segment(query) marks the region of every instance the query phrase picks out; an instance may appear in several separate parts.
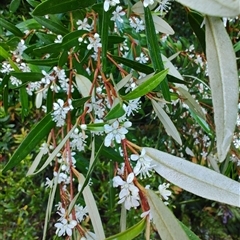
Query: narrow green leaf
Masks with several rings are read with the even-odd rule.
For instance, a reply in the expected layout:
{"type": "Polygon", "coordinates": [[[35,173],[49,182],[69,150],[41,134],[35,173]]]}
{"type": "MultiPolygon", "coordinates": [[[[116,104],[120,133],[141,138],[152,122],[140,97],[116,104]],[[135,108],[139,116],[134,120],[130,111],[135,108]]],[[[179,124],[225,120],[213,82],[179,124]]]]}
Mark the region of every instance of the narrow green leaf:
{"type": "Polygon", "coordinates": [[[163,81],[166,76],[168,72],[168,70],[164,70],[160,72],[154,75],[154,76],[150,78],[146,81],[136,88],[131,92],[128,94],[124,96],[122,96],[122,99],[127,100],[135,99],[144,95],[145,95],[151,91],[155,88],[163,81]]]}
{"type": "Polygon", "coordinates": [[[68,31],[64,26],[63,28],[63,24],[60,24],[52,21],[43,17],[38,17],[34,16],[34,19],[43,26],[45,27],[54,33],[59,34],[63,36],[68,33],[68,31]]]}
{"type": "Polygon", "coordinates": [[[33,49],[33,52],[36,54],[40,54],[38,55],[49,53],[59,53],[60,50],[61,52],[61,48],[62,50],[61,44],[57,43],[54,43],[50,44],[40,47],[33,49]]]}
{"type": "MultiPolygon", "coordinates": [[[[0,46],[0,56],[1,56],[6,59],[10,57],[9,53],[3,48],[0,46]]],[[[1,20],[0,19],[0,21],[1,21],[1,20]]]]}
{"type": "Polygon", "coordinates": [[[10,11],[14,13],[14,11],[15,13],[18,8],[20,4],[21,0],[12,0],[10,4],[10,8],[9,6],[10,11]]]}
{"type": "Polygon", "coordinates": [[[188,11],[188,18],[190,25],[192,29],[196,35],[202,47],[202,49],[205,53],[206,48],[205,37],[205,31],[203,27],[201,27],[204,19],[203,18],[199,13],[192,11],[188,11]]]}
{"type": "Polygon", "coordinates": [[[58,65],[61,69],[64,65],[65,65],[68,60],[68,50],[63,50],[59,58],[58,65]]]}
{"type": "Polygon", "coordinates": [[[189,239],[190,240],[200,240],[200,238],[193,232],[185,225],[180,221],[178,221],[181,226],[185,232],[189,239]]]}
{"type": "Polygon", "coordinates": [[[150,74],[150,73],[154,72],[154,69],[148,66],[137,62],[126,58],[118,57],[120,56],[111,55],[111,56],[114,60],[123,64],[126,66],[131,68],[135,70],[146,74],[150,74]]]}
{"type": "Polygon", "coordinates": [[[25,59],[24,61],[27,63],[34,64],[32,65],[45,66],[52,66],[57,64],[58,62],[58,58],[49,58],[47,59],[25,59]]]}
{"type": "Polygon", "coordinates": [[[2,83],[1,87],[2,85],[3,102],[4,110],[7,115],[8,112],[8,97],[9,91],[8,91],[9,89],[8,84],[10,76],[11,75],[5,75],[3,79],[1,85],[2,83]]]}
{"type": "Polygon", "coordinates": [[[10,72],[10,74],[18,79],[20,79],[23,83],[30,82],[40,81],[43,77],[43,74],[42,73],[34,72],[10,72]]]}
{"type": "MultiPolygon", "coordinates": [[[[144,7],[145,24],[146,26],[145,30],[146,32],[147,43],[149,51],[153,66],[155,71],[160,71],[164,70],[164,65],[162,60],[160,48],[156,33],[152,16],[150,9],[148,7],[144,7]]],[[[167,101],[171,102],[171,98],[169,90],[168,81],[166,75],[164,81],[162,81],[160,85],[162,90],[162,93],[164,97],[167,101]]]]}
{"type": "Polygon", "coordinates": [[[133,226],[129,228],[125,231],[115,235],[109,237],[104,240],[131,240],[135,238],[140,234],[142,233],[145,227],[146,223],[146,219],[144,217],[143,219],[133,226]]]}
{"type": "Polygon", "coordinates": [[[107,57],[108,38],[108,30],[110,21],[109,20],[109,11],[104,11],[106,10],[102,9],[103,13],[102,14],[102,23],[101,34],[102,50],[102,67],[103,71],[106,71],[107,57]]]}
{"type": "Polygon", "coordinates": [[[0,18],[0,26],[4,27],[7,30],[14,34],[15,36],[22,37],[24,36],[24,33],[19,30],[21,29],[19,29],[14,25],[6,20],[2,18],[0,18]]]}
{"type": "Polygon", "coordinates": [[[65,49],[65,50],[77,45],[79,45],[79,43],[78,38],[83,36],[87,31],[81,30],[78,30],[71,32],[67,34],[63,37],[61,45],[63,46],[61,47],[65,49]]]}
{"type": "Polygon", "coordinates": [[[23,117],[23,118],[27,116],[29,112],[29,104],[28,95],[26,89],[27,88],[20,88],[19,91],[20,96],[21,108],[21,113],[23,117]]]}
{"type": "Polygon", "coordinates": [[[46,103],[47,113],[51,112],[53,108],[53,102],[54,94],[52,90],[51,89],[50,87],[47,92],[47,99],[46,103]]]}
{"type": "Polygon", "coordinates": [[[119,44],[124,42],[125,40],[125,38],[120,36],[110,35],[108,37],[108,41],[109,45],[112,44],[119,44]]]}
{"type": "Polygon", "coordinates": [[[119,103],[111,109],[105,117],[106,122],[108,120],[109,120],[118,118],[124,115],[125,113],[124,109],[123,108],[121,103],[119,103]]]}
{"type": "Polygon", "coordinates": [[[147,190],[147,196],[148,202],[150,206],[150,211],[153,218],[153,222],[162,240],[189,240],[185,232],[180,226],[178,221],[174,215],[171,211],[156,194],[152,190],[148,189],[147,190]]]}
{"type": "Polygon", "coordinates": [[[148,156],[152,159],[155,166],[154,168],[156,172],[167,180],[180,187],[192,193],[201,197],[235,206],[240,207],[239,195],[240,183],[231,179],[208,168],[191,162],[186,160],[158,150],[151,148],[146,147],[146,152],[148,156]]]}
{"type": "Polygon", "coordinates": [[[76,0],[60,0],[62,1],[56,0],[48,0],[43,2],[36,7],[33,12],[33,15],[37,16],[43,16],[47,14],[51,14],[64,13],[69,11],[73,11],[79,9],[85,8],[90,6],[94,4],[97,1],[95,0],[80,0],[82,1],[76,0]]]}
{"type": "Polygon", "coordinates": [[[214,113],[214,121],[216,128],[217,151],[220,162],[224,161],[229,150],[236,124],[238,109],[239,85],[238,68],[237,70],[236,58],[232,43],[220,18],[205,16],[206,34],[206,50],[210,83],[214,113]]]}
{"type": "Polygon", "coordinates": [[[3,173],[4,173],[8,170],[18,165],[31,151],[35,149],[42,140],[42,139],[48,135],[51,129],[55,126],[55,122],[52,121],[52,118],[50,113],[49,113],[38,123],[33,127],[31,131],[26,137],[14,153],[9,161],[5,167],[4,166],[3,173]]]}
{"type": "Polygon", "coordinates": [[[72,101],[72,105],[74,108],[78,108],[83,107],[86,102],[90,99],[90,96],[87,97],[78,99],[73,99],[72,101]]]}

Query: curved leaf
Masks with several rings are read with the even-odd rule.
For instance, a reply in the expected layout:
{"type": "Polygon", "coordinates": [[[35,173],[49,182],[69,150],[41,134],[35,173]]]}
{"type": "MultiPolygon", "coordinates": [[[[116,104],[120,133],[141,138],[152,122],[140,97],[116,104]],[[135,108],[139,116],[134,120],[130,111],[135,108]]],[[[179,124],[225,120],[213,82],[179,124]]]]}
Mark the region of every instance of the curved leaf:
{"type": "Polygon", "coordinates": [[[232,139],[235,128],[238,110],[237,103],[238,105],[239,84],[235,53],[230,39],[220,18],[210,17],[207,16],[205,21],[206,25],[206,41],[207,43],[206,50],[211,91],[212,91],[212,97],[214,113],[214,120],[216,128],[217,147],[218,157],[220,162],[224,161],[228,152],[232,139]]]}
{"type": "Polygon", "coordinates": [[[186,226],[180,221],[178,221],[181,226],[187,235],[189,239],[190,240],[199,240],[201,239],[186,226]]]}
{"type": "Polygon", "coordinates": [[[42,73],[34,72],[10,72],[11,75],[21,80],[23,83],[28,82],[32,82],[39,81],[43,78],[43,74],[42,73]]]}
{"type": "Polygon", "coordinates": [[[23,37],[25,34],[19,30],[16,26],[2,18],[0,18],[0,26],[4,27],[4,28],[12,33],[16,36],[23,37]]]}
{"type": "Polygon", "coordinates": [[[113,236],[111,236],[105,239],[106,240],[131,240],[135,238],[144,230],[146,222],[146,220],[144,217],[142,220],[135,225],[129,228],[125,231],[120,233],[113,236]]]}
{"type": "Polygon", "coordinates": [[[131,92],[124,96],[122,96],[122,99],[127,100],[135,99],[144,95],[148,93],[158,86],[165,78],[168,72],[168,70],[164,70],[156,74],[150,78],[148,79],[139,86],[136,88],[131,92]]]}
{"type": "Polygon", "coordinates": [[[79,91],[82,95],[83,97],[87,97],[90,96],[91,86],[92,88],[92,83],[88,78],[84,76],[79,74],[75,74],[75,78],[77,86],[77,87],[79,91]]]}
{"type": "Polygon", "coordinates": [[[185,232],[179,224],[178,220],[176,218],[171,211],[162,201],[152,190],[146,189],[148,202],[150,206],[150,212],[153,218],[153,222],[162,240],[189,240],[185,232]]]}
{"type": "Polygon", "coordinates": [[[153,21],[154,23],[155,29],[159,32],[171,35],[174,34],[174,30],[172,28],[166,21],[159,17],[155,15],[151,16],[153,17],[153,21]]]}
{"type": "Polygon", "coordinates": [[[82,1],[76,0],[60,0],[62,1],[56,0],[47,0],[38,5],[33,12],[33,15],[43,16],[47,14],[51,14],[64,13],[69,11],[73,11],[79,9],[88,7],[92,5],[97,1],[95,0],[80,0],[82,1]]]}
{"type": "Polygon", "coordinates": [[[179,133],[176,128],[175,126],[169,117],[162,108],[156,101],[152,99],[151,101],[155,112],[162,123],[167,133],[171,136],[181,145],[182,145],[182,142],[179,133]]]}
{"type": "Polygon", "coordinates": [[[48,135],[51,129],[55,126],[55,122],[52,121],[52,118],[50,112],[49,114],[45,116],[42,120],[35,125],[31,131],[26,137],[14,153],[9,161],[3,170],[3,173],[19,164],[21,160],[23,160],[32,150],[36,148],[37,145],[41,142],[44,137],[48,135]]]}
{"type": "Polygon", "coordinates": [[[188,191],[201,197],[235,206],[240,207],[239,195],[240,183],[237,182],[225,176],[207,168],[178,157],[169,154],[152,148],[145,148],[147,155],[153,159],[153,161],[156,166],[154,168],[157,173],[169,181],[178,186],[188,191]]]}
{"type": "Polygon", "coordinates": [[[202,13],[208,15],[212,16],[227,17],[234,17],[240,14],[240,1],[238,0],[227,0],[229,1],[223,0],[197,0],[199,1],[193,0],[177,0],[177,1],[186,6],[202,13]]]}

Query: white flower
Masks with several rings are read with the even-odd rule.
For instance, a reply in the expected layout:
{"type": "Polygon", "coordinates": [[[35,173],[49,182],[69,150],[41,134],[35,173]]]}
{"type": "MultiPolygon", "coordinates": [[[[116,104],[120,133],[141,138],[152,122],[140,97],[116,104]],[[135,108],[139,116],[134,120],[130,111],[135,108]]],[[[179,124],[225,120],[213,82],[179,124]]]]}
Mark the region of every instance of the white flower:
{"type": "Polygon", "coordinates": [[[90,31],[92,28],[92,26],[88,24],[88,19],[86,18],[84,18],[82,22],[82,20],[78,20],[76,23],[78,26],[78,30],[83,30],[90,31]]]}
{"type": "Polygon", "coordinates": [[[144,0],[143,3],[144,7],[146,7],[150,5],[154,4],[154,0],[144,0]]]}
{"type": "Polygon", "coordinates": [[[72,236],[72,229],[77,225],[77,221],[73,220],[69,221],[65,218],[60,221],[62,222],[57,222],[54,226],[57,228],[56,233],[59,237],[61,236],[65,236],[67,234],[68,236],[72,236]]]}
{"type": "Polygon", "coordinates": [[[52,113],[53,121],[57,122],[56,126],[60,126],[59,127],[63,126],[65,122],[66,116],[69,110],[72,110],[73,108],[71,104],[71,101],[69,101],[69,106],[64,107],[64,101],[62,99],[58,99],[57,102],[58,103],[53,103],[53,108],[54,112],[52,113]]]}
{"type": "Polygon", "coordinates": [[[70,145],[73,149],[77,149],[79,151],[83,151],[85,147],[86,143],[85,138],[89,137],[81,132],[78,131],[80,130],[76,128],[72,134],[71,134],[70,138],[72,139],[70,143],[70,145]]]}
{"type": "Polygon", "coordinates": [[[74,208],[75,208],[75,213],[77,221],[80,222],[85,218],[83,217],[86,217],[88,212],[87,209],[87,207],[80,206],[78,203],[74,208]]]}
{"type": "Polygon", "coordinates": [[[113,15],[111,19],[109,20],[115,21],[119,21],[117,22],[123,23],[122,15],[123,17],[125,14],[125,12],[121,10],[124,9],[120,6],[117,6],[115,11],[112,13],[113,15]]]}
{"type": "Polygon", "coordinates": [[[118,0],[105,0],[104,3],[104,11],[108,11],[110,6],[117,6],[115,5],[120,3],[120,1],[118,0]]]}
{"type": "Polygon", "coordinates": [[[123,108],[125,111],[127,116],[129,117],[130,115],[134,115],[133,113],[134,111],[137,112],[139,111],[137,110],[141,108],[141,105],[140,98],[136,98],[138,99],[129,100],[129,102],[127,106],[124,103],[123,108]]]}
{"type": "Polygon", "coordinates": [[[129,19],[130,23],[130,26],[136,30],[136,32],[139,32],[145,29],[145,26],[143,20],[141,20],[135,17],[133,17],[129,19]]]}
{"type": "Polygon", "coordinates": [[[23,70],[21,71],[23,72],[31,72],[31,71],[28,65],[27,64],[22,62],[21,64],[20,62],[19,69],[23,70]]]}
{"type": "Polygon", "coordinates": [[[57,37],[54,41],[54,43],[62,43],[62,39],[63,39],[62,35],[57,35],[57,37]]]}
{"type": "Polygon", "coordinates": [[[101,40],[99,34],[96,33],[95,32],[94,37],[88,37],[89,42],[90,42],[87,47],[88,50],[91,50],[93,48],[95,52],[98,52],[98,48],[101,48],[102,46],[101,42],[100,44],[101,40]]]}
{"type": "Polygon", "coordinates": [[[147,62],[149,59],[145,54],[141,52],[140,55],[140,57],[136,57],[135,60],[141,63],[147,63],[147,62]]]}
{"type": "Polygon", "coordinates": [[[119,204],[124,203],[125,208],[128,210],[132,207],[136,208],[137,207],[139,206],[139,193],[138,195],[139,189],[133,184],[134,174],[135,173],[130,173],[127,178],[127,181],[121,180],[123,179],[118,176],[114,177],[113,180],[113,187],[116,187],[121,186],[121,190],[119,194],[119,196],[120,200],[118,202],[119,204]]]}
{"type": "Polygon", "coordinates": [[[14,70],[8,62],[3,62],[2,67],[2,69],[0,71],[2,73],[9,73],[14,70]]]}
{"type": "Polygon", "coordinates": [[[47,84],[47,85],[51,83],[55,78],[56,77],[52,76],[46,72],[47,71],[42,70],[42,73],[44,76],[41,80],[42,83],[47,84]]]}
{"type": "Polygon", "coordinates": [[[22,81],[13,76],[11,76],[10,79],[12,85],[18,86],[22,84],[22,81]]]}
{"type": "MultiPolygon", "coordinates": [[[[128,131],[125,127],[121,126],[119,126],[119,122],[117,120],[115,121],[114,121],[112,125],[106,124],[104,125],[105,133],[107,133],[107,136],[105,137],[104,144],[107,148],[108,147],[113,143],[111,142],[115,140],[117,143],[121,143],[121,140],[124,139],[125,139],[125,134],[129,133],[128,132],[128,131]]],[[[124,125],[126,123],[125,121],[124,125]]]]}
{"type": "Polygon", "coordinates": [[[139,174],[140,174],[140,178],[145,177],[143,178],[149,177],[151,176],[150,171],[154,171],[153,170],[154,165],[152,163],[152,159],[146,155],[146,150],[143,148],[140,156],[136,154],[132,154],[130,157],[131,160],[133,161],[137,161],[137,163],[135,167],[134,168],[134,172],[136,176],[139,174]]]}
{"type": "Polygon", "coordinates": [[[23,43],[25,43],[24,40],[21,40],[18,44],[16,49],[13,51],[12,52],[14,56],[16,59],[15,61],[18,62],[22,59],[22,55],[24,50],[27,48],[25,44],[23,43]]]}
{"type": "Polygon", "coordinates": [[[170,184],[169,183],[165,184],[167,183],[162,183],[164,184],[160,184],[158,188],[159,191],[162,197],[166,200],[168,200],[170,195],[171,195],[171,191],[166,189],[169,188],[170,184]]]}
{"type": "Polygon", "coordinates": [[[41,86],[41,83],[39,82],[30,82],[27,87],[26,89],[28,94],[28,95],[32,96],[34,91],[36,91],[40,90],[41,86]]]}
{"type": "Polygon", "coordinates": [[[171,3],[170,0],[157,0],[155,1],[159,2],[159,6],[155,9],[155,13],[156,12],[160,11],[160,14],[163,15],[163,13],[168,11],[171,7],[171,3]]]}

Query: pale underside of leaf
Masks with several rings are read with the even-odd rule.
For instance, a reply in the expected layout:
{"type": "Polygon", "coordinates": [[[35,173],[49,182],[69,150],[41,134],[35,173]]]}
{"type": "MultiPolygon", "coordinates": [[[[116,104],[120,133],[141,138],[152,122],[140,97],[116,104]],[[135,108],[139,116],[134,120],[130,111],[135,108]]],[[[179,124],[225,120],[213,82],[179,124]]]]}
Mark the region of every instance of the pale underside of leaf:
{"type": "Polygon", "coordinates": [[[166,21],[159,17],[155,15],[151,16],[153,17],[153,21],[154,23],[155,29],[159,32],[171,35],[174,34],[174,30],[172,28],[166,21]]]}
{"type": "Polygon", "coordinates": [[[79,74],[75,74],[75,76],[77,87],[79,91],[82,95],[84,97],[88,97],[90,94],[91,89],[92,85],[92,83],[89,79],[84,76],[79,74]]]}
{"type": "Polygon", "coordinates": [[[154,169],[160,175],[169,181],[178,186],[192,193],[204,198],[224,203],[235,206],[240,207],[240,184],[237,182],[225,176],[207,168],[178,157],[169,154],[152,148],[145,148],[147,155],[153,159],[153,163],[156,165],[154,169]]]}
{"type": "Polygon", "coordinates": [[[205,20],[206,26],[206,52],[208,64],[208,68],[213,105],[214,113],[214,120],[216,129],[217,149],[219,160],[221,162],[225,159],[230,146],[236,124],[238,108],[237,106],[238,102],[238,98],[239,84],[235,53],[230,39],[220,18],[206,16],[205,20]]]}
{"type": "Polygon", "coordinates": [[[212,16],[227,17],[234,17],[240,14],[240,1],[238,0],[197,0],[199,1],[193,0],[177,0],[177,1],[186,6],[202,13],[208,15],[212,16]]]}
{"type": "Polygon", "coordinates": [[[176,128],[173,123],[169,117],[162,108],[159,103],[152,99],[151,101],[155,112],[157,115],[159,119],[162,123],[167,133],[171,136],[181,145],[182,145],[182,142],[179,134],[176,128]]]}
{"type": "Polygon", "coordinates": [[[155,193],[151,190],[147,189],[147,197],[154,223],[162,240],[189,240],[189,239],[186,234],[183,230],[181,226],[179,224],[176,218],[170,210],[155,193]]]}
{"type": "MultiPolygon", "coordinates": [[[[105,239],[105,236],[103,228],[102,223],[94,197],[90,188],[87,184],[83,191],[84,200],[86,204],[88,210],[89,216],[90,216],[94,231],[97,237],[97,240],[101,240],[105,239]]],[[[85,181],[84,175],[80,174],[80,178],[79,178],[81,186],[82,185],[83,185],[85,181]]]]}

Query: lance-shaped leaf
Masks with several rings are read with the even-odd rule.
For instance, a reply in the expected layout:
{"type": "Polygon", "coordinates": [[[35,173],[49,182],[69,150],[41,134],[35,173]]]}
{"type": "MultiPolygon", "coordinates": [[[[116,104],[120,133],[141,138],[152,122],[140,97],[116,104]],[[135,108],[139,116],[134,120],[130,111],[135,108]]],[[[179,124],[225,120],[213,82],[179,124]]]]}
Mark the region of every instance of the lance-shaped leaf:
{"type": "Polygon", "coordinates": [[[142,220],[133,226],[129,228],[125,231],[115,235],[109,237],[104,240],[126,240],[126,239],[130,240],[135,239],[144,229],[146,224],[146,220],[144,217],[142,220]]]}
{"type": "Polygon", "coordinates": [[[177,90],[183,99],[184,103],[186,103],[189,107],[191,110],[192,111],[197,115],[201,117],[201,118],[205,120],[206,119],[205,115],[202,110],[201,107],[191,95],[187,90],[179,85],[179,88],[178,86],[177,90]]]}
{"type": "Polygon", "coordinates": [[[152,99],[151,101],[155,112],[157,115],[159,119],[162,123],[167,133],[171,136],[181,145],[182,145],[182,142],[179,134],[176,128],[173,123],[169,117],[162,108],[156,101],[152,99]]]}
{"type": "Polygon", "coordinates": [[[22,31],[21,33],[21,30],[11,23],[2,18],[0,18],[0,26],[4,27],[7,30],[14,34],[15,36],[22,37],[25,35],[22,31]]]}
{"type": "Polygon", "coordinates": [[[186,226],[182,223],[183,222],[178,221],[181,226],[187,235],[189,239],[190,240],[199,240],[201,239],[186,226]]]}
{"type": "Polygon", "coordinates": [[[234,17],[240,14],[240,1],[238,0],[227,0],[229,1],[223,0],[197,0],[199,1],[193,0],[177,0],[177,1],[186,6],[202,13],[208,15],[212,16],[227,17],[234,17]]]}
{"type": "Polygon", "coordinates": [[[135,99],[144,95],[148,93],[158,86],[165,78],[168,72],[168,70],[164,70],[156,74],[150,78],[148,79],[139,86],[133,90],[133,91],[122,97],[125,100],[130,100],[135,99]]]}
{"type": "Polygon", "coordinates": [[[95,0],[80,0],[82,1],[76,0],[60,0],[62,1],[56,0],[47,0],[38,5],[33,12],[33,15],[36,15],[43,16],[47,14],[51,14],[64,13],[70,11],[74,11],[74,10],[88,7],[92,5],[97,1],[95,0]]]}
{"type": "Polygon", "coordinates": [[[172,28],[166,21],[159,17],[155,15],[151,16],[153,17],[153,21],[154,23],[155,29],[159,32],[171,35],[174,34],[174,30],[172,28]]]}
{"type": "Polygon", "coordinates": [[[90,94],[91,89],[92,85],[92,83],[89,79],[84,76],[79,74],[75,74],[75,78],[77,86],[77,87],[79,91],[82,95],[84,97],[88,97],[90,94]]]}
{"type": "Polygon", "coordinates": [[[231,205],[240,207],[240,201],[239,195],[240,183],[237,182],[225,176],[207,168],[178,157],[172,155],[152,148],[145,148],[147,155],[153,159],[153,163],[156,165],[154,168],[157,173],[169,181],[178,186],[192,193],[204,198],[224,203],[231,205]]]}
{"type": "Polygon", "coordinates": [[[52,128],[55,126],[55,122],[52,121],[52,119],[51,114],[47,114],[41,121],[35,125],[31,131],[26,137],[14,153],[5,167],[4,166],[3,173],[19,164],[21,160],[23,160],[32,150],[36,148],[37,145],[41,142],[43,138],[47,136],[52,128]]]}
{"type": "Polygon", "coordinates": [[[150,206],[150,211],[153,218],[153,222],[162,240],[180,240],[178,239],[185,240],[189,240],[189,239],[176,218],[171,211],[162,201],[152,190],[147,189],[147,196],[148,202],[150,206]]]}
{"type": "Polygon", "coordinates": [[[116,104],[108,113],[105,117],[105,120],[109,120],[119,118],[125,114],[125,112],[122,106],[122,102],[121,104],[120,102],[116,104]]]}
{"type": "Polygon", "coordinates": [[[216,129],[217,149],[218,157],[221,163],[226,158],[232,139],[236,123],[238,108],[237,106],[238,102],[239,86],[238,74],[235,55],[231,41],[220,18],[212,17],[207,17],[205,18],[206,28],[206,44],[207,42],[206,50],[208,65],[208,69],[212,94],[213,107],[214,111],[214,120],[216,129]]]}
{"type": "Polygon", "coordinates": [[[44,75],[42,73],[34,72],[10,72],[10,74],[18,79],[20,79],[23,83],[30,82],[40,81],[43,77],[44,75]]]}

